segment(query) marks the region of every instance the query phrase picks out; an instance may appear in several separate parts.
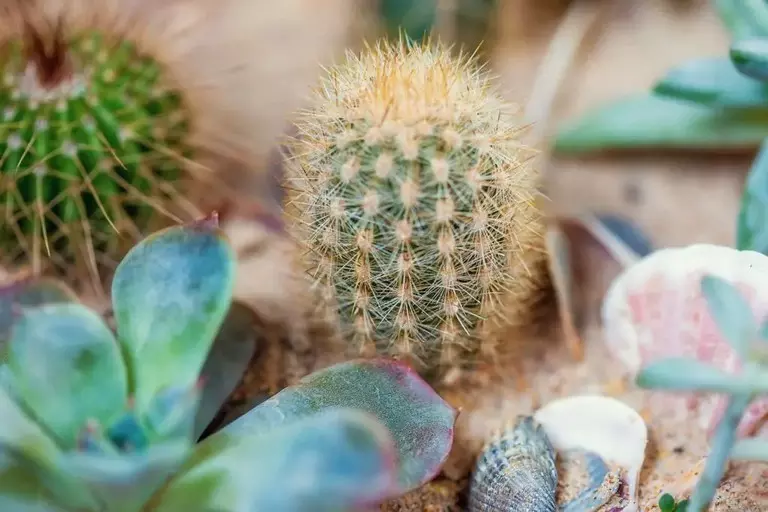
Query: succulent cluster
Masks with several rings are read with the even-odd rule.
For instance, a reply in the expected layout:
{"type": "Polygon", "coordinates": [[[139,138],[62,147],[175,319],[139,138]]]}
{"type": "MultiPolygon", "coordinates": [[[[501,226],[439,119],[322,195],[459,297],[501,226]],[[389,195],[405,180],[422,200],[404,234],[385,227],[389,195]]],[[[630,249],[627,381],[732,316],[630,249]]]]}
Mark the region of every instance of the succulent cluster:
{"type": "MultiPolygon", "coordinates": [[[[308,268],[340,312],[344,333],[356,348],[407,357],[429,370],[450,367],[480,347],[479,331],[497,320],[512,323],[527,321],[546,274],[543,221],[536,203],[538,196],[538,174],[529,163],[533,153],[518,140],[524,128],[513,106],[505,103],[471,56],[452,57],[448,48],[430,43],[412,44],[402,39],[395,43],[382,42],[360,55],[349,54],[345,63],[331,69],[318,89],[312,107],[297,120],[298,135],[291,149],[289,177],[293,195],[290,202],[297,236],[306,246],[308,268]]],[[[482,336],[484,343],[491,344],[493,336],[482,336]]]]}
{"type": "Polygon", "coordinates": [[[709,311],[723,336],[740,358],[743,367],[738,374],[729,373],[699,360],[686,358],[668,358],[650,363],[642,368],[636,379],[639,386],[649,389],[662,389],[675,391],[722,393],[730,396],[726,409],[714,433],[711,443],[711,450],[700,478],[685,510],[689,512],[701,512],[708,509],[726,469],[729,458],[768,461],[768,441],[758,438],[748,438],[737,440],[737,430],[744,414],[755,399],[768,393],[768,318],[758,322],[753,316],[750,304],[734,285],[719,277],[705,275],[701,280],[701,290],[707,302],[709,311]]]}
{"type": "Polygon", "coordinates": [[[17,280],[0,288],[0,415],[3,419],[0,428],[0,509],[45,512],[154,512],[187,510],[242,512],[253,510],[334,511],[373,505],[418,486],[432,477],[446,458],[451,445],[455,412],[406,366],[384,360],[350,361],[313,373],[199,442],[199,437],[244,372],[254,350],[253,330],[233,328],[232,322],[244,321],[230,302],[235,269],[232,251],[212,217],[194,224],[170,228],[150,236],[132,249],[118,267],[111,287],[116,323],[115,334],[100,316],[79,303],[73,293],[56,281],[17,280]]]}
{"type": "Polygon", "coordinates": [[[689,500],[683,500],[677,503],[673,496],[665,492],[660,498],[658,503],[660,512],[687,512],[689,500]]]}

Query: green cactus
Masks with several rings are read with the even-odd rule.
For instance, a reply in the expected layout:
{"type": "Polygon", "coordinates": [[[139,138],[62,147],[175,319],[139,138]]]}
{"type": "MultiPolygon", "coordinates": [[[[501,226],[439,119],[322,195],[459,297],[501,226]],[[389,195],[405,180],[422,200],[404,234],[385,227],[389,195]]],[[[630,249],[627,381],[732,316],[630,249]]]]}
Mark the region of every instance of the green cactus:
{"type": "Polygon", "coordinates": [[[402,40],[392,43],[384,41],[359,56],[350,54],[345,64],[332,68],[318,91],[311,109],[297,121],[298,135],[292,146],[289,175],[293,195],[289,203],[297,236],[307,245],[308,269],[339,309],[345,337],[362,350],[406,356],[427,371],[459,365],[484,342],[492,343],[493,337],[479,334],[499,320],[514,323],[526,321],[545,275],[545,250],[541,215],[536,206],[538,174],[528,162],[532,152],[518,141],[524,126],[472,59],[464,55],[454,58],[447,47],[431,43],[415,44],[402,40]]]}
{"type": "Polygon", "coordinates": [[[0,92],[0,264],[11,266],[32,266],[37,273],[51,264],[57,273],[69,272],[76,263],[91,262],[91,276],[106,264],[112,271],[124,246],[120,231],[136,238],[150,229],[150,221],[158,210],[167,214],[177,194],[172,184],[181,177],[182,160],[191,154],[186,142],[190,124],[179,94],[167,81],[161,66],[151,58],[139,53],[130,41],[113,40],[100,33],[85,33],[70,37],[60,32],[49,38],[28,29],[22,37],[7,41],[0,67],[2,78],[0,92]]]}
{"type": "Polygon", "coordinates": [[[409,491],[431,479],[443,464],[451,447],[456,413],[407,366],[386,360],[345,362],[314,373],[201,440],[201,433],[244,372],[254,351],[243,327],[231,325],[244,317],[232,314],[231,296],[235,264],[232,251],[212,218],[194,224],[170,228],[150,236],[131,250],[117,268],[112,288],[116,324],[116,337],[101,317],[79,303],[69,289],[52,281],[28,280],[0,286],[0,471],[0,510],[47,512],[176,512],[182,510],[237,512],[264,510],[327,512],[375,505],[409,491]]]}

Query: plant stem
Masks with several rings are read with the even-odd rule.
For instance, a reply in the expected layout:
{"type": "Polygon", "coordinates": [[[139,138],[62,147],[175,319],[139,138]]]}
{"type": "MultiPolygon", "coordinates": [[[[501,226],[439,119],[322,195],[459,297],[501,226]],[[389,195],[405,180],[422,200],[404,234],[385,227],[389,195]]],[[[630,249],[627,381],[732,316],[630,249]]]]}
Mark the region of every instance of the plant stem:
{"type": "Polygon", "coordinates": [[[693,491],[687,510],[691,512],[703,512],[708,509],[715,495],[718,486],[725,473],[731,451],[736,439],[736,431],[743,414],[753,398],[753,394],[739,394],[730,396],[726,410],[714,434],[711,445],[711,450],[707,458],[704,469],[693,491]]]}

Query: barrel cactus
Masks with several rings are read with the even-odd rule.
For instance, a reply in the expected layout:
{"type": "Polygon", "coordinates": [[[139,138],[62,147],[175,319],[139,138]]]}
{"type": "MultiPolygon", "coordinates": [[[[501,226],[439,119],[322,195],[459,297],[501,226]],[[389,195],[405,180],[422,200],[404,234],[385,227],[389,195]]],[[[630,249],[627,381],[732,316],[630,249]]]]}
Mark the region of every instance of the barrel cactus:
{"type": "Polygon", "coordinates": [[[537,206],[539,173],[529,164],[533,152],[519,141],[525,126],[514,105],[506,103],[471,55],[452,56],[448,47],[430,40],[418,45],[402,39],[393,43],[382,41],[359,55],[348,54],[346,61],[328,71],[309,109],[297,118],[298,134],[290,147],[288,178],[291,194],[288,209],[296,237],[306,245],[307,268],[339,313],[344,337],[364,352],[406,357],[428,373],[460,365],[479,349],[491,349],[496,336],[489,334],[501,325],[523,323],[529,320],[546,274],[543,220],[537,206]]]}
{"type": "Polygon", "coordinates": [[[65,288],[51,281],[17,281],[0,287],[0,414],[3,420],[0,430],[0,510],[50,512],[173,512],[181,510],[248,512],[253,510],[334,511],[374,505],[415,488],[435,475],[450,450],[456,413],[407,366],[386,360],[346,362],[315,372],[201,440],[201,433],[215,408],[205,402],[222,401],[221,385],[237,381],[250,357],[246,342],[230,335],[243,330],[222,328],[231,318],[231,293],[234,274],[232,251],[211,218],[199,223],[162,230],[134,247],[117,268],[112,289],[116,326],[116,336],[99,315],[85,307],[65,288]]]}

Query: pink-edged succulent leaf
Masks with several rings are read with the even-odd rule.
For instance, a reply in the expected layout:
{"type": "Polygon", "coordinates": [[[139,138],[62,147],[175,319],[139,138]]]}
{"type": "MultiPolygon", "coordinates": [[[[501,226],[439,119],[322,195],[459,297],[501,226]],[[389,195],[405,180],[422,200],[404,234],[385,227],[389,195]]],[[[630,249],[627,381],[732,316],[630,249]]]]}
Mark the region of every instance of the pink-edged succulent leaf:
{"type": "MultiPolygon", "coordinates": [[[[687,247],[659,250],[629,268],[614,281],[606,296],[602,311],[607,346],[614,356],[623,363],[630,376],[635,378],[642,368],[657,361],[670,358],[689,358],[714,367],[727,374],[740,375],[744,361],[728,340],[723,330],[734,331],[729,327],[718,324],[706,294],[702,288],[702,279],[708,275],[728,283],[739,292],[749,306],[749,314],[761,323],[768,312],[768,257],[753,251],[740,251],[732,248],[698,243],[687,247]]],[[[688,410],[710,434],[723,416],[727,395],[707,393],[665,393],[652,393],[657,405],[677,411],[688,410]]],[[[767,409],[768,399],[757,399],[748,409],[739,426],[739,436],[752,434],[767,409]]]]}
{"type": "Polygon", "coordinates": [[[197,380],[215,337],[230,307],[235,269],[235,254],[219,227],[215,216],[191,224],[169,228],[155,233],[132,248],[117,268],[112,285],[112,297],[118,337],[127,355],[137,409],[143,410],[158,392],[169,387],[185,387],[193,385],[197,380]]]}
{"type": "Polygon", "coordinates": [[[229,435],[248,436],[273,429],[327,409],[338,407],[356,409],[373,415],[390,431],[396,446],[398,470],[398,494],[407,492],[427,482],[437,474],[448,455],[452,445],[457,412],[438,395],[414,370],[404,363],[386,359],[353,360],[335,365],[307,376],[294,386],[284,389],[223,429],[229,435]]]}
{"type": "Polygon", "coordinates": [[[13,390],[40,422],[48,428],[65,449],[74,449],[80,429],[90,420],[103,424],[111,421],[121,413],[127,401],[127,373],[118,344],[109,328],[99,315],[79,303],[61,303],[41,306],[25,310],[13,326],[7,352],[9,376],[13,390]]]}
{"type": "Polygon", "coordinates": [[[23,277],[4,284],[0,284],[0,343],[6,342],[10,335],[11,326],[21,309],[38,306],[51,303],[76,302],[77,298],[76,294],[61,282],[51,279],[38,279],[30,277],[23,277]]]}
{"type": "Polygon", "coordinates": [[[203,433],[242,378],[257,350],[258,337],[254,322],[254,312],[243,303],[233,302],[225,320],[219,332],[203,367],[201,376],[202,394],[200,405],[196,413],[195,426],[195,438],[203,433]]]}
{"type": "Polygon", "coordinates": [[[368,414],[352,410],[334,409],[324,411],[262,434],[240,435],[220,431],[199,444],[196,452],[160,496],[155,512],[174,512],[182,510],[204,510],[234,512],[249,510],[296,512],[311,510],[315,512],[333,512],[381,503],[397,486],[394,444],[385,427],[368,414]]]}

